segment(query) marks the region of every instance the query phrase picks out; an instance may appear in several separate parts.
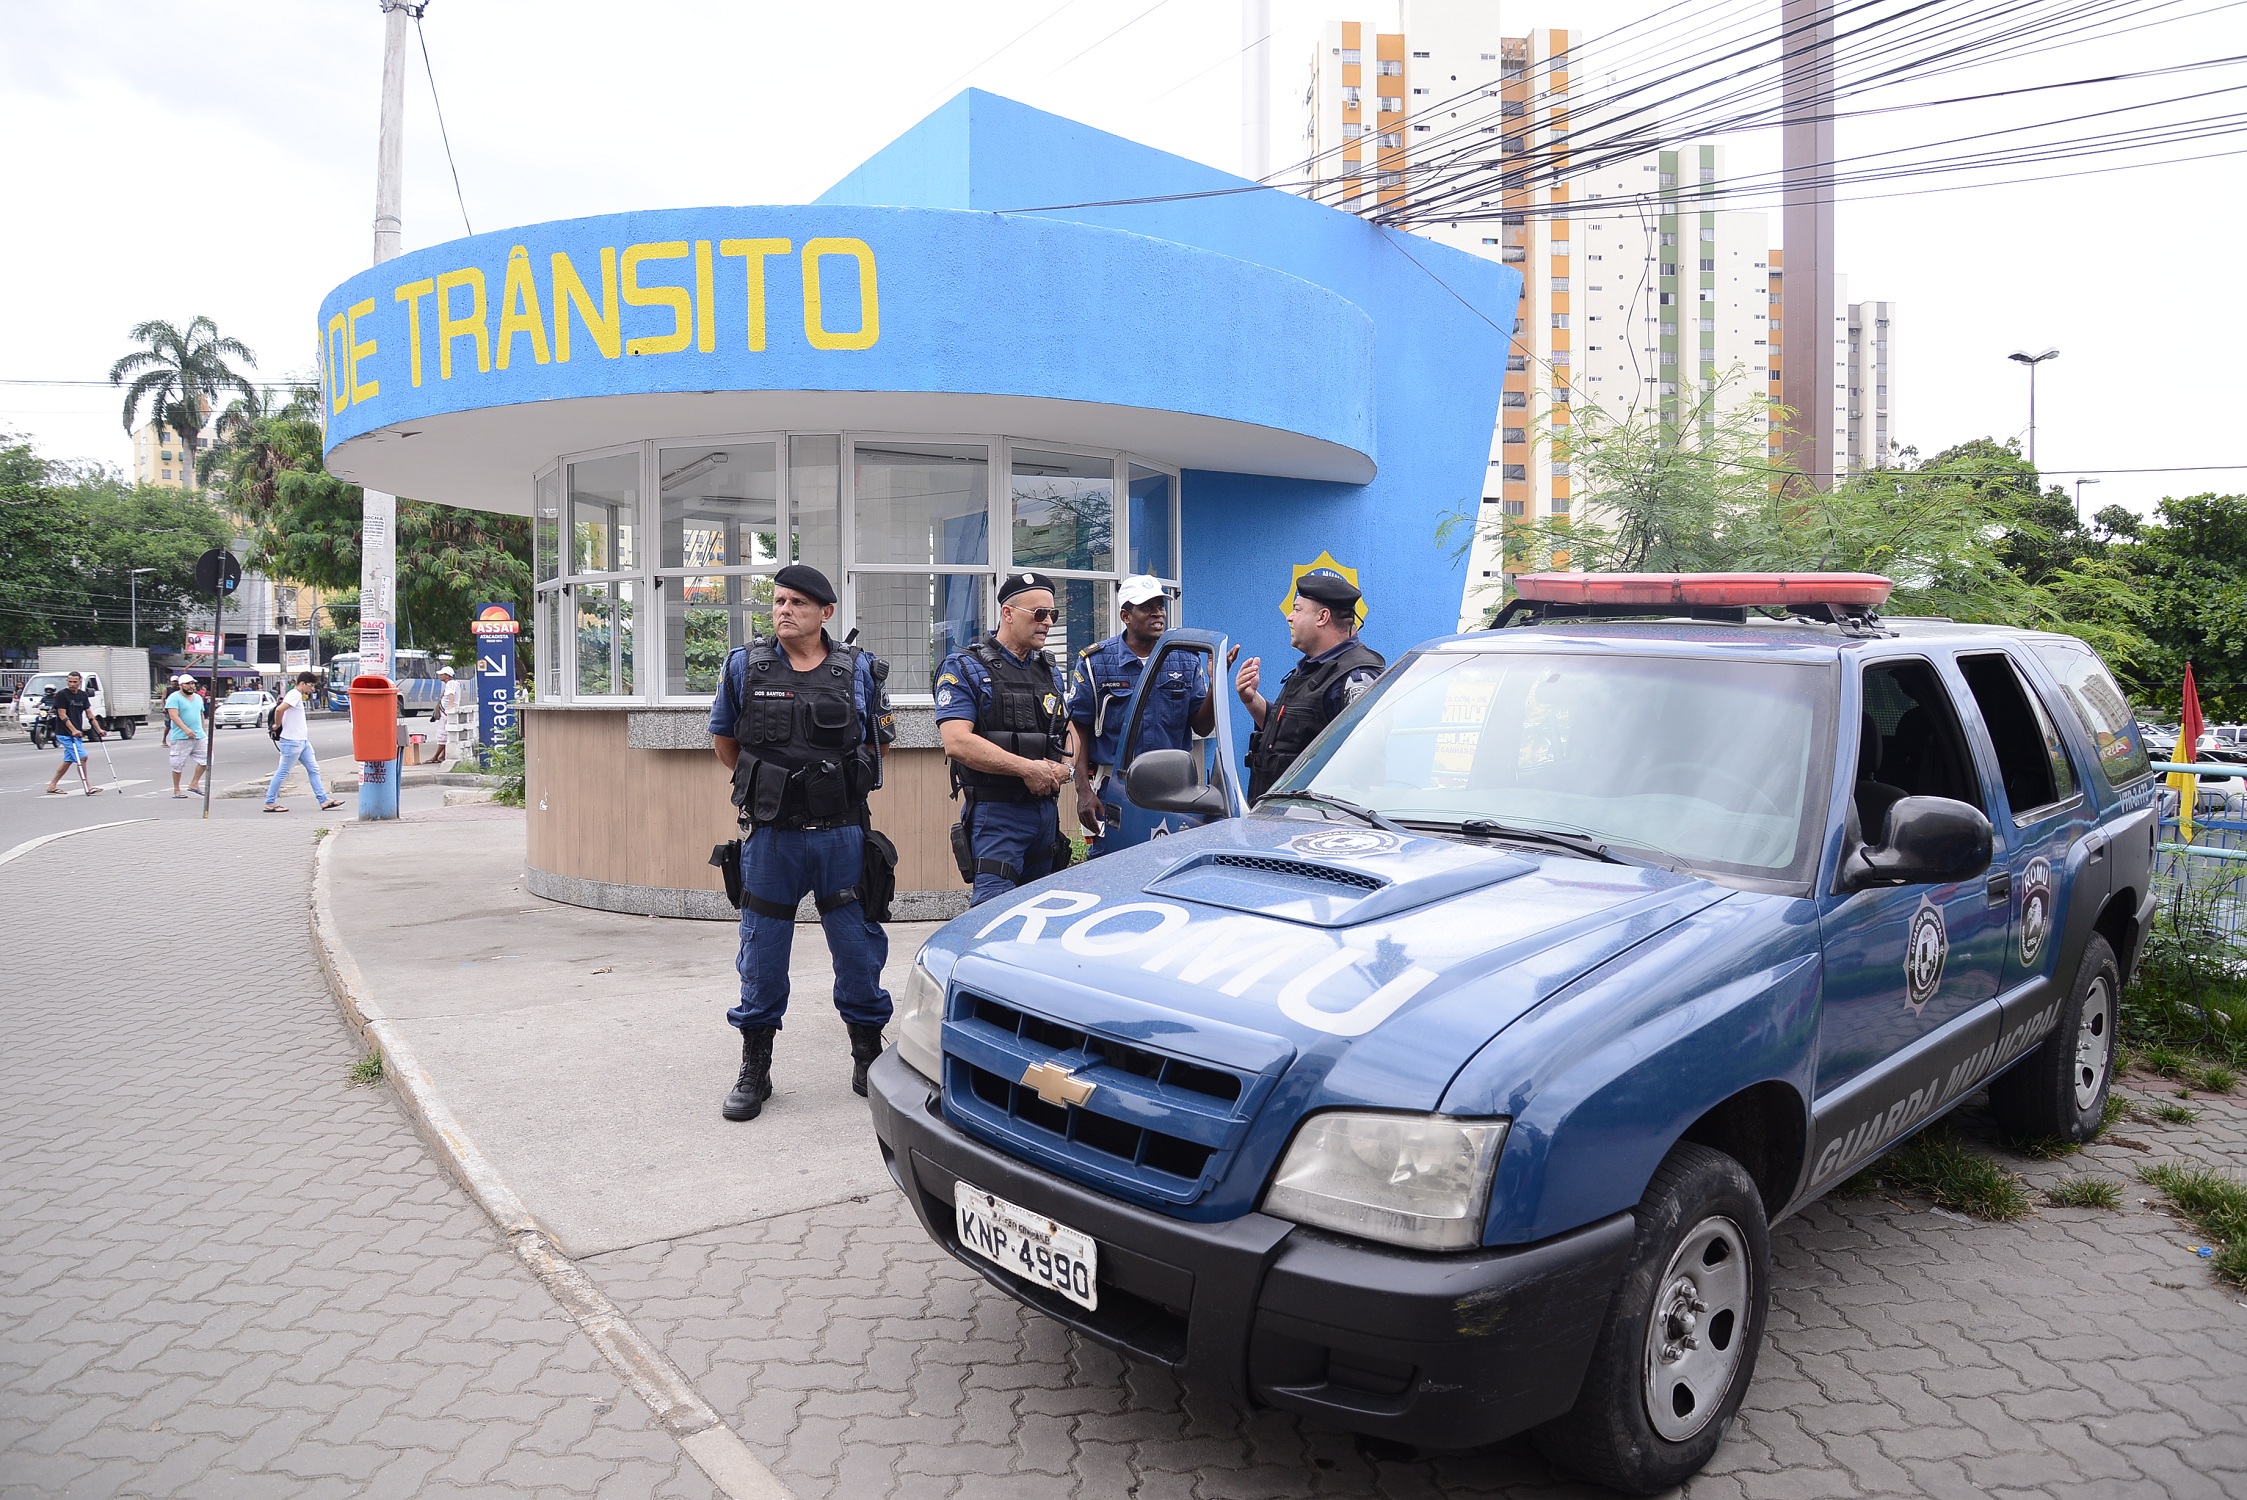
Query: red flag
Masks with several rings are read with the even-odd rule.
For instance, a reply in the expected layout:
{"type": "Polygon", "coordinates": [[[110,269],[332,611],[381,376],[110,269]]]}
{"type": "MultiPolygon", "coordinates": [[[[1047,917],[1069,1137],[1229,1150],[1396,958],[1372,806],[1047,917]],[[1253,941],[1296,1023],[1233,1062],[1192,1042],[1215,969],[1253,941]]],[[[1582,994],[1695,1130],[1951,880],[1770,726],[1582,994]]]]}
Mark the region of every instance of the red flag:
{"type": "Polygon", "coordinates": [[[2182,711],[2178,741],[2174,752],[2176,760],[2189,762],[2198,759],[2199,742],[2204,732],[2204,720],[2197,693],[2192,665],[2188,660],[2184,672],[2182,698],[2182,711]]]}

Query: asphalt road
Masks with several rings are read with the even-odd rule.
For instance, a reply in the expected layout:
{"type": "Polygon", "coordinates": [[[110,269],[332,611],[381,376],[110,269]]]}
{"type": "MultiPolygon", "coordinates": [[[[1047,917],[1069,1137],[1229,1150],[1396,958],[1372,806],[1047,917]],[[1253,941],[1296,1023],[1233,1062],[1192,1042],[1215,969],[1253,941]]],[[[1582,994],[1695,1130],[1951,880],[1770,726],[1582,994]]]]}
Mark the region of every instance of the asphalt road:
{"type": "MultiPolygon", "coordinates": [[[[68,795],[44,796],[43,789],[60,761],[60,750],[36,748],[16,732],[0,739],[0,854],[27,839],[122,819],[201,820],[205,813],[203,800],[173,800],[167,754],[161,728],[150,723],[128,742],[114,735],[88,745],[91,780],[98,793],[88,797],[75,770],[58,787],[68,795]]],[[[209,810],[211,819],[262,816],[260,797],[228,798],[220,794],[244,782],[269,776],[276,760],[272,742],[256,728],[219,731],[213,747],[215,781],[209,810]]],[[[340,717],[313,719],[311,741],[325,776],[332,779],[352,770],[349,721],[340,717]]],[[[440,789],[405,788],[402,809],[440,805],[440,789]]],[[[302,792],[283,798],[297,817],[314,811],[314,804],[302,792]]],[[[356,792],[339,793],[346,806],[325,816],[331,819],[355,814],[356,792]]]]}

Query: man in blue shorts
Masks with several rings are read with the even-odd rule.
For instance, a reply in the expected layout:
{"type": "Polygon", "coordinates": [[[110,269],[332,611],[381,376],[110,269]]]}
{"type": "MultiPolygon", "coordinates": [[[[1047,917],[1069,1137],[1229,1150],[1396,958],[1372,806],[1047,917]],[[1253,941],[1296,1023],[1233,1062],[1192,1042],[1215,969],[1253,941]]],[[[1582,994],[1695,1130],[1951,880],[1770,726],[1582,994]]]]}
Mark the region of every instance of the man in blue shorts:
{"type": "Polygon", "coordinates": [[[91,696],[83,690],[81,673],[70,672],[63,689],[53,694],[52,702],[56,717],[55,739],[63,757],[45,789],[48,794],[63,795],[57,785],[73,765],[78,767],[86,795],[91,796],[102,790],[91,785],[85,747],[87,738],[100,738],[100,728],[93,713],[91,696]]]}

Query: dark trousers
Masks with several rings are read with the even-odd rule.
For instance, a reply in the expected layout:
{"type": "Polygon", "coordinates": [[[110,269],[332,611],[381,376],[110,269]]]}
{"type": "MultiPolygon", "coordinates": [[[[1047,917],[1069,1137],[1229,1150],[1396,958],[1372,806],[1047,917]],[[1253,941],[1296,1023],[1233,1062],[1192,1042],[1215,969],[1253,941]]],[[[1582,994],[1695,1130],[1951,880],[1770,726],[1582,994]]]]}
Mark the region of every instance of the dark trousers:
{"type": "MultiPolygon", "coordinates": [[[[794,910],[807,893],[818,899],[857,885],[862,875],[863,833],[857,826],[820,830],[759,828],[742,841],[741,872],[744,894],[789,910],[787,917],[761,915],[744,907],[740,914],[739,1003],[727,1013],[735,1027],[780,1027],[790,994],[789,966],[795,932],[794,910]]],[[[889,948],[886,933],[855,901],[823,914],[821,921],[835,969],[834,1002],[846,1023],[880,1026],[891,1018],[892,1002],[880,979],[889,948]]]]}
{"type": "Polygon", "coordinates": [[[1034,801],[1014,802],[977,801],[969,821],[971,848],[979,866],[971,895],[971,907],[1053,871],[1053,851],[1059,836],[1058,799],[1047,798],[1034,801]],[[1019,877],[1011,880],[997,873],[985,873],[981,867],[985,860],[1017,868],[1019,877]]]}

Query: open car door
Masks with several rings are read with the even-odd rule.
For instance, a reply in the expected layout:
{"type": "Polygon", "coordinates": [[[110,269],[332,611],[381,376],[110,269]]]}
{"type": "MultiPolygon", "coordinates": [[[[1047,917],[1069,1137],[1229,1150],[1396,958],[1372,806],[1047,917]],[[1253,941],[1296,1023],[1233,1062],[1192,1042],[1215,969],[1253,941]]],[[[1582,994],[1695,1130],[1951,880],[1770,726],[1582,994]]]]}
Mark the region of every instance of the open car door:
{"type": "Polygon", "coordinates": [[[1230,642],[1223,633],[1180,626],[1166,632],[1157,643],[1129,701],[1124,729],[1118,740],[1117,795],[1122,813],[1114,844],[1119,847],[1158,838],[1223,817],[1244,815],[1246,809],[1225,695],[1229,690],[1225,669],[1230,642]],[[1216,707],[1214,733],[1190,736],[1187,745],[1174,745],[1166,736],[1157,743],[1158,723],[1145,712],[1154,695],[1176,680],[1179,666],[1198,666],[1205,672],[1216,707]],[[1143,806],[1132,799],[1130,772],[1137,759],[1150,754],[1166,765],[1164,806],[1143,806]],[[1200,659],[1182,663],[1180,656],[1200,659]]]}

